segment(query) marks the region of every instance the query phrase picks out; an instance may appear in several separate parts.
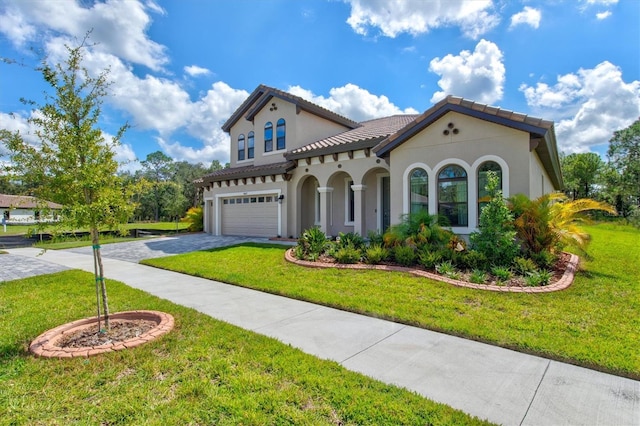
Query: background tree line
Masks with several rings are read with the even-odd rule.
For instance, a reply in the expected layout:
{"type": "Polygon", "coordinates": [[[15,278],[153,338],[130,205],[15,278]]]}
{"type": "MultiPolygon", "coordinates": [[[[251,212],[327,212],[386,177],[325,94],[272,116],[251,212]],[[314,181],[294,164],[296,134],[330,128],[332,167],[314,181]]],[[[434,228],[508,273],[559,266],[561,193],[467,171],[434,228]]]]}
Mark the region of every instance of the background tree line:
{"type": "Polygon", "coordinates": [[[561,155],[561,166],[564,179],[566,195],[572,199],[591,198],[609,203],[615,207],[619,215],[640,224],[640,119],[624,129],[615,131],[609,142],[606,161],[595,153],[577,153],[566,155],[561,155]]]}

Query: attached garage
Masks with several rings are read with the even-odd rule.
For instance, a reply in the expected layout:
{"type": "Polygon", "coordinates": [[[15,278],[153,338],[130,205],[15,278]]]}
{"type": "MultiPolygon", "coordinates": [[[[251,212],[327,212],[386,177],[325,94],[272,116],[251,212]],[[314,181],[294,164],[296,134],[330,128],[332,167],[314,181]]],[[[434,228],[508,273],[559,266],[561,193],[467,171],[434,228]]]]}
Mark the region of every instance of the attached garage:
{"type": "Polygon", "coordinates": [[[220,219],[222,235],[252,236],[265,237],[273,237],[278,236],[278,205],[277,194],[270,194],[268,195],[238,196],[221,199],[221,214],[220,219]]]}

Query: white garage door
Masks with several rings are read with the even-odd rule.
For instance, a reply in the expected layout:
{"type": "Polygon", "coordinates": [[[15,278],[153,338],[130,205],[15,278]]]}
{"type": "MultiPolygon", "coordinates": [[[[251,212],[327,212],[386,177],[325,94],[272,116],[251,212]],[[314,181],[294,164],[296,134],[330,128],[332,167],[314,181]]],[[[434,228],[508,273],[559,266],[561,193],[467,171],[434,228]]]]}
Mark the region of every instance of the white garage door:
{"type": "Polygon", "coordinates": [[[222,198],[221,219],[222,235],[256,236],[265,237],[274,237],[278,235],[278,203],[276,194],[271,195],[249,196],[222,198]]]}

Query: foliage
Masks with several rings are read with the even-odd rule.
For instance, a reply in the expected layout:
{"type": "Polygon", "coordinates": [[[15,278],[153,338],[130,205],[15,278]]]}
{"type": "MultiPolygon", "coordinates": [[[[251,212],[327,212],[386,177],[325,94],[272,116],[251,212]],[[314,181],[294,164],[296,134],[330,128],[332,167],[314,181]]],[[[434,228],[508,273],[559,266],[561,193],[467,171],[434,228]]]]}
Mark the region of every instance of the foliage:
{"type": "Polygon", "coordinates": [[[489,195],[490,200],[486,206],[481,211],[479,223],[479,231],[473,232],[470,236],[470,240],[474,249],[481,253],[486,257],[488,262],[493,265],[510,265],[519,252],[519,247],[515,239],[516,235],[513,225],[513,216],[506,203],[502,195],[499,178],[495,172],[489,171],[487,174],[487,184],[486,189],[489,195]]]}
{"type": "Polygon", "coordinates": [[[385,248],[378,244],[374,244],[366,248],[364,256],[365,262],[369,264],[378,264],[386,260],[389,256],[389,251],[385,248]]]}
{"type": "Polygon", "coordinates": [[[491,273],[498,278],[499,281],[507,281],[512,277],[512,273],[510,269],[508,267],[500,266],[495,266],[491,268],[491,273]]]}
{"type": "Polygon", "coordinates": [[[539,253],[532,253],[531,258],[540,269],[547,270],[552,268],[556,263],[558,258],[558,254],[548,251],[543,251],[539,253]]]}
{"type": "Polygon", "coordinates": [[[440,248],[448,242],[453,234],[440,226],[438,216],[428,214],[427,212],[422,211],[402,216],[400,223],[391,226],[383,236],[384,244],[387,248],[392,248],[399,245],[408,245],[419,249],[424,246],[428,246],[434,248],[440,248]]]}
{"type": "Polygon", "coordinates": [[[488,261],[485,254],[475,250],[468,250],[461,253],[458,263],[460,266],[466,269],[481,269],[483,270],[488,268],[488,261]]]}
{"type": "MultiPolygon", "coordinates": [[[[29,122],[35,129],[39,145],[35,146],[24,140],[19,132],[11,133],[4,130],[0,136],[10,153],[11,164],[10,171],[21,178],[34,183],[33,193],[41,200],[50,200],[63,205],[59,226],[64,229],[88,228],[91,232],[94,250],[96,285],[96,295],[101,300],[107,329],[109,309],[100,249],[100,227],[115,229],[128,221],[135,207],[131,200],[135,189],[117,176],[118,163],[115,159],[116,148],[128,126],[122,126],[114,137],[107,139],[98,126],[101,113],[101,106],[108,89],[108,69],[94,77],[82,64],[86,39],[77,47],[65,46],[68,56],[64,62],[51,66],[44,60],[39,70],[53,92],[45,94],[45,104],[37,106],[37,112],[32,114],[29,122]]],[[[40,210],[45,212],[49,209],[44,205],[40,210]]],[[[33,101],[27,105],[36,105],[33,101]]]]}
{"type": "Polygon", "coordinates": [[[343,264],[351,264],[359,262],[362,256],[361,255],[361,251],[350,245],[337,249],[333,255],[337,262],[343,264]]]}
{"type": "Polygon", "coordinates": [[[515,272],[519,275],[525,276],[527,273],[534,272],[537,268],[536,262],[532,258],[517,257],[513,263],[513,268],[515,272]]]}
{"type": "Polygon", "coordinates": [[[555,242],[565,247],[575,247],[584,252],[586,246],[590,239],[589,234],[579,225],[590,223],[590,218],[583,213],[598,210],[602,211],[615,215],[616,211],[613,207],[605,203],[589,199],[581,199],[568,201],[566,195],[557,193],[555,194],[550,194],[549,198],[555,202],[550,207],[550,218],[549,225],[554,237],[555,242]]]}
{"type": "Polygon", "coordinates": [[[365,242],[363,238],[357,233],[352,232],[344,233],[340,232],[336,240],[338,248],[345,248],[349,247],[353,248],[357,250],[361,250],[365,248],[365,242]]]}
{"type": "Polygon", "coordinates": [[[474,269],[470,275],[469,280],[472,283],[480,284],[484,284],[485,283],[487,279],[487,275],[483,270],[475,269],[474,269]]]}
{"type": "Polygon", "coordinates": [[[540,271],[536,271],[528,272],[525,277],[525,282],[527,286],[544,286],[548,285],[553,275],[550,271],[542,270],[540,271]]]}
{"type": "Polygon", "coordinates": [[[403,266],[412,266],[415,262],[416,256],[415,249],[409,246],[397,246],[393,248],[393,256],[395,261],[399,264],[403,266]]]}
{"type": "Polygon", "coordinates": [[[435,269],[436,265],[441,261],[443,256],[441,251],[433,251],[427,248],[425,248],[420,251],[418,256],[420,264],[427,269],[435,269]]]}
{"type": "Polygon", "coordinates": [[[367,238],[370,246],[378,245],[382,246],[384,242],[383,236],[380,232],[371,230],[367,232],[367,238]]]}
{"type": "Polygon", "coordinates": [[[448,277],[450,277],[456,273],[457,272],[454,266],[451,261],[446,261],[438,264],[435,269],[439,274],[444,275],[448,277]]]}
{"type": "Polygon", "coordinates": [[[591,152],[587,153],[573,153],[565,156],[561,156],[561,163],[563,178],[565,186],[564,190],[567,196],[574,200],[581,198],[589,198],[595,196],[596,190],[602,179],[601,175],[604,170],[605,165],[599,154],[591,152]]]}
{"type": "Polygon", "coordinates": [[[510,208],[515,218],[514,223],[517,238],[521,245],[525,254],[532,257],[542,252],[551,252],[555,247],[557,241],[550,226],[551,216],[550,208],[551,202],[548,194],[532,200],[523,194],[517,194],[509,198],[510,208]]]}
{"type": "Polygon", "coordinates": [[[326,250],[328,241],[326,236],[322,230],[318,227],[313,227],[303,232],[298,241],[298,246],[301,247],[301,251],[302,257],[300,258],[314,261],[318,259],[324,252],[326,250]]]}
{"type": "Polygon", "coordinates": [[[621,130],[615,131],[613,136],[609,142],[609,148],[607,153],[609,161],[609,175],[608,186],[610,186],[609,193],[609,201],[615,204],[619,212],[626,217],[631,210],[629,206],[640,206],[640,118],[628,127],[621,130]]]}
{"type": "Polygon", "coordinates": [[[188,230],[191,232],[201,232],[204,226],[203,219],[203,211],[202,207],[191,207],[186,213],[185,217],[181,218],[181,222],[188,223],[189,225],[188,230]]]}

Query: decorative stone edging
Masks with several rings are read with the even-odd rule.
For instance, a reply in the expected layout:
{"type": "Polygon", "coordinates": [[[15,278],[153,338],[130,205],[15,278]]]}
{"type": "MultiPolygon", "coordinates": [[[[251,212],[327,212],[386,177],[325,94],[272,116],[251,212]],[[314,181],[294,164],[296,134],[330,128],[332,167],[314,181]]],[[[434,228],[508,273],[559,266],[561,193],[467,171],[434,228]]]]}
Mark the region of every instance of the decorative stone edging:
{"type": "Polygon", "coordinates": [[[157,311],[139,310],[141,311],[127,311],[109,315],[110,321],[129,320],[146,320],[158,323],[155,327],[136,337],[124,341],[89,347],[61,347],[56,345],[59,340],[66,335],[97,324],[97,317],[91,317],[71,322],[47,331],[36,338],[28,348],[35,356],[46,357],[69,358],[76,357],[87,357],[103,353],[127,349],[142,345],[167,333],[174,328],[174,318],[169,314],[157,311]]]}
{"type": "Polygon", "coordinates": [[[440,281],[459,287],[498,292],[525,293],[546,293],[563,290],[567,288],[572,284],[579,261],[579,256],[569,253],[570,257],[568,261],[564,274],[561,278],[552,284],[546,286],[536,287],[502,286],[487,284],[476,284],[452,279],[418,269],[399,266],[381,265],[353,264],[333,264],[300,260],[295,257],[293,247],[285,252],[285,259],[289,262],[303,266],[317,268],[357,269],[360,270],[377,270],[403,272],[407,272],[415,275],[440,281]]]}

